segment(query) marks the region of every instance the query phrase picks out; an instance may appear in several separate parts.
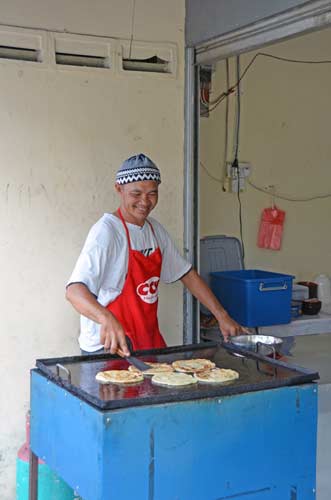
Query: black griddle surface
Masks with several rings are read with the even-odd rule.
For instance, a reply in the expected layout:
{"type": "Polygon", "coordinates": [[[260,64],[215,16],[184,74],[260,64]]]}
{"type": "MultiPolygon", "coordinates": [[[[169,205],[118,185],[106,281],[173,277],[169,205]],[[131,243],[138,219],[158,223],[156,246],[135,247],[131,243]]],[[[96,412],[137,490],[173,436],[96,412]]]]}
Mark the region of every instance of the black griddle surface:
{"type": "Polygon", "coordinates": [[[128,362],[117,356],[106,354],[37,360],[36,364],[39,371],[53,381],[81,399],[102,410],[108,410],[136,406],[175,402],[230,395],[310,382],[319,378],[318,373],[294,366],[253,353],[244,353],[248,356],[244,358],[234,356],[232,352],[243,353],[241,349],[210,342],[206,343],[137,352],[133,353],[144,361],[170,363],[179,359],[204,358],[209,359],[215,363],[217,367],[234,369],[239,372],[239,379],[223,384],[213,384],[199,383],[191,386],[177,387],[160,387],[151,383],[151,377],[145,377],[144,381],[135,385],[101,384],[95,380],[96,374],[101,371],[116,369],[128,369],[128,362]],[[62,370],[57,377],[57,362],[71,371],[71,384],[67,379],[66,375],[62,370]]]}

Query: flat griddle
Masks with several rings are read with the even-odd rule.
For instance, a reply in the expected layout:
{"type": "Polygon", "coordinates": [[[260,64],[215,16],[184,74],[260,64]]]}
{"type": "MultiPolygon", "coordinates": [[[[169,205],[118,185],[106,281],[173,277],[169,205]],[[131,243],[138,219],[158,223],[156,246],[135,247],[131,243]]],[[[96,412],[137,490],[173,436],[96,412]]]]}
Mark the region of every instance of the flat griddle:
{"type": "Polygon", "coordinates": [[[179,359],[204,358],[214,361],[217,367],[235,369],[239,374],[239,379],[220,385],[202,383],[181,387],[162,387],[151,384],[151,379],[146,377],[143,382],[134,385],[100,384],[95,379],[95,375],[100,371],[115,369],[127,369],[129,365],[127,361],[115,355],[108,354],[42,359],[36,361],[37,371],[59,386],[86,402],[101,410],[107,410],[146,405],[162,404],[207,398],[219,397],[306,383],[316,380],[320,377],[317,372],[290,365],[282,361],[269,358],[228,345],[211,342],[136,352],[132,353],[144,361],[170,363],[179,359]],[[244,354],[246,357],[236,357],[235,354],[244,354]]]}

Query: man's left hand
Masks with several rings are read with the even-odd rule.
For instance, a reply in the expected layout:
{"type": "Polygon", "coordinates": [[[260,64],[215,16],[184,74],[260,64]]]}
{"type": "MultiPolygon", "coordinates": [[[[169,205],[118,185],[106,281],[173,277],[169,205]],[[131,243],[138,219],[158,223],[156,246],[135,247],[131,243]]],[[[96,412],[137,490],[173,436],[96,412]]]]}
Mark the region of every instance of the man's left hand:
{"type": "Polygon", "coordinates": [[[230,337],[242,334],[245,334],[250,333],[248,329],[240,325],[234,320],[224,311],[215,319],[217,319],[219,326],[220,329],[225,341],[228,341],[230,337]]]}

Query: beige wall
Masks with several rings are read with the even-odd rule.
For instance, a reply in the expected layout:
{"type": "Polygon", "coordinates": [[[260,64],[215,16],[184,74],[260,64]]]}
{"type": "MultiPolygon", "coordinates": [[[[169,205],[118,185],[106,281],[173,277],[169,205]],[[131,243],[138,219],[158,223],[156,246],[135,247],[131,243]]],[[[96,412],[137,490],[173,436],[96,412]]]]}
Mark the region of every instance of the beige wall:
{"type": "MultiPolygon", "coordinates": [[[[330,99],[331,65],[307,65],[291,64],[263,58],[258,58],[242,82],[240,150],[239,157],[241,161],[249,161],[253,167],[251,179],[256,184],[263,187],[274,185],[277,191],[295,197],[306,197],[331,191],[331,160],[330,125],[331,103],[330,99]]],[[[271,199],[269,195],[258,192],[248,186],[246,192],[241,195],[243,208],[243,227],[247,268],[267,269],[294,274],[299,279],[310,279],[322,272],[331,273],[331,234],[330,230],[331,198],[302,203],[277,200],[278,206],[287,212],[282,251],[259,249],[256,243],[261,210],[270,205],[271,199]]],[[[212,180],[201,168],[201,235],[222,234],[239,236],[238,203],[236,195],[222,192],[222,184],[212,180]]],[[[214,177],[221,178],[223,173],[225,106],[223,102],[212,114],[210,118],[201,120],[201,160],[214,177]]],[[[293,59],[330,60],[331,30],[326,30],[265,48],[264,52],[293,59]]],[[[213,82],[213,97],[225,89],[225,62],[219,62],[213,82]]],[[[230,97],[230,143],[228,159],[233,160],[233,118],[235,97],[230,97]]],[[[241,56],[241,68],[244,69],[255,53],[249,53],[241,56]]],[[[236,82],[232,74],[231,84],[236,82]]]]}
{"type": "MultiPolygon", "coordinates": [[[[146,41],[175,42],[178,50],[178,78],[161,79],[152,75],[127,77],[82,71],[60,71],[55,68],[37,69],[23,63],[0,62],[0,129],[1,153],[0,216],[2,235],[0,243],[2,324],[1,328],[0,403],[0,500],[12,500],[15,495],[15,454],[24,437],[25,413],[29,406],[29,370],[35,365],[35,359],[77,353],[78,316],[64,300],[64,288],[89,228],[104,212],[113,210],[117,203],[113,190],[114,173],[121,161],[129,155],[143,151],[150,155],[161,168],[163,180],[159,205],[155,214],[173,236],[178,246],[182,249],[183,219],[182,191],[183,151],[183,112],[184,76],[183,49],[184,1],[136,0],[135,38],[146,41]]],[[[2,2],[2,23],[54,30],[61,30],[130,39],[132,1],[29,1],[2,2]]],[[[162,287],[161,326],[170,344],[180,342],[182,330],[182,291],[179,285],[162,287]]]]}

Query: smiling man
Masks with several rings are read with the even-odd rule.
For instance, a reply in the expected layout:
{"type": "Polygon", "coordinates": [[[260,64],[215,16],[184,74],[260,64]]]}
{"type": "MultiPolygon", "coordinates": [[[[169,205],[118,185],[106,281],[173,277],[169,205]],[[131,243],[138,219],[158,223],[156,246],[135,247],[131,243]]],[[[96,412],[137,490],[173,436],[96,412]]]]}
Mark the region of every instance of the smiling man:
{"type": "Polygon", "coordinates": [[[226,312],[212,292],[198,274],[186,260],[182,258],[167,232],[159,222],[148,216],[158,202],[158,189],[161,179],[158,167],[144,153],[126,159],[117,173],[115,187],[120,199],[120,206],[114,213],[105,215],[91,228],[66,289],[66,297],[81,315],[81,329],[79,341],[83,353],[94,353],[108,348],[114,354],[119,347],[125,355],[129,354],[125,336],[130,338],[134,349],[145,349],[165,347],[165,342],[159,328],[157,315],[159,282],[172,283],[179,280],[214,314],[225,337],[238,334],[243,330],[226,312]]]}

